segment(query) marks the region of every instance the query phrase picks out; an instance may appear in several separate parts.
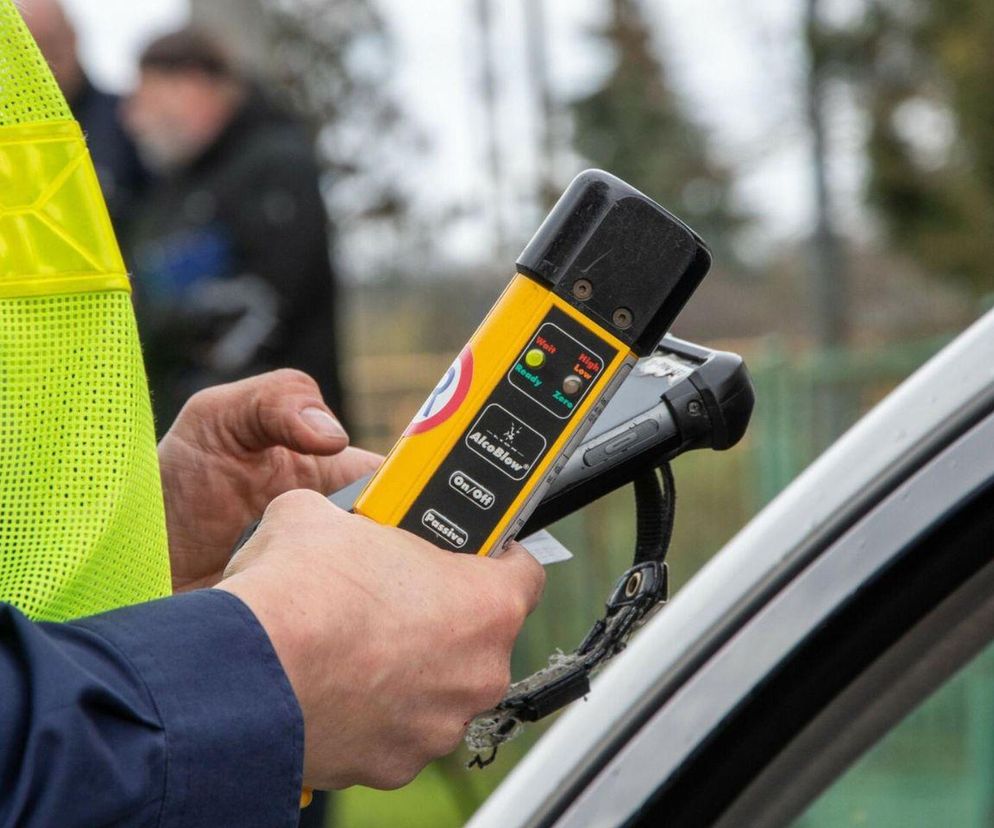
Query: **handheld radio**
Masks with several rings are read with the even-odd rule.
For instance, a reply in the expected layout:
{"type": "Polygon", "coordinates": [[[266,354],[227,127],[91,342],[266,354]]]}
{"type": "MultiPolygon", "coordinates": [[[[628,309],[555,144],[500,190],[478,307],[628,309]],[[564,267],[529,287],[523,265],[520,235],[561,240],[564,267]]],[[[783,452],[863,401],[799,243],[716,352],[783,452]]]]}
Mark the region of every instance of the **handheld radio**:
{"type": "Polygon", "coordinates": [[[707,272],[711,259],[705,244],[691,229],[643,194],[606,172],[588,171],[576,177],[520,256],[515,276],[354,503],[354,511],[380,523],[397,526],[453,551],[482,554],[496,554],[519,530],[639,357],[651,353],[707,272]]]}

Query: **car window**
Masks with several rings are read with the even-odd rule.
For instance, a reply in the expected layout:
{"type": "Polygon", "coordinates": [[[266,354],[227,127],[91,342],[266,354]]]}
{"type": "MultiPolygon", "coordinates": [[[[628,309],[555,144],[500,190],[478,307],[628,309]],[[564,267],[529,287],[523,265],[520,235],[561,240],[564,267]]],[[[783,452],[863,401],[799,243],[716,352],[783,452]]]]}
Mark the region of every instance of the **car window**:
{"type": "Polygon", "coordinates": [[[874,828],[913,828],[917,826],[955,826],[959,828],[977,828],[994,824],[994,788],[990,785],[994,774],[994,643],[985,650],[909,715],[821,795],[794,824],[792,828],[834,828],[865,825],[874,828]]]}

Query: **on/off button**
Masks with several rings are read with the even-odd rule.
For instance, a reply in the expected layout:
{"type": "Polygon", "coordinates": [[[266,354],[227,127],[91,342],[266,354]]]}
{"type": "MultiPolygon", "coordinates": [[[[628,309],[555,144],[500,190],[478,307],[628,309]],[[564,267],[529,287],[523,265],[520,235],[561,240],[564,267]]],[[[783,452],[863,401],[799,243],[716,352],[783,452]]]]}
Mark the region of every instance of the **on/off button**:
{"type": "Polygon", "coordinates": [[[449,486],[464,496],[480,509],[487,510],[492,506],[496,498],[491,491],[461,471],[456,471],[449,476],[449,486]]]}

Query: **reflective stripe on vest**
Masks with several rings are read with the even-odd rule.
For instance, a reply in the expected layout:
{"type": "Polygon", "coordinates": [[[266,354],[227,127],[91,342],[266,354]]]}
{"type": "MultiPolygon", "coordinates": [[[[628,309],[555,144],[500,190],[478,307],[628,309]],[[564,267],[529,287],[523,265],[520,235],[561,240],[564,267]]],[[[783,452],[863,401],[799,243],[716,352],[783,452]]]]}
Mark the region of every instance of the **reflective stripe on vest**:
{"type": "Polygon", "coordinates": [[[170,578],[163,506],[148,391],[125,270],[85,142],[49,70],[11,0],[0,0],[0,383],[0,601],[13,604],[35,620],[64,620],[170,594],[170,578]]]}

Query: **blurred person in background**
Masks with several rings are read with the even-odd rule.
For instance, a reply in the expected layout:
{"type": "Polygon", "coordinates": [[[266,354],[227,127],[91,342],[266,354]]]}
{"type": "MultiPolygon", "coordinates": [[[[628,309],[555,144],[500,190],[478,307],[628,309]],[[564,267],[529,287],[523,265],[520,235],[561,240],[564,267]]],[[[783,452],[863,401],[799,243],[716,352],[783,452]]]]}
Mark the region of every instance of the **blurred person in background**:
{"type": "Polygon", "coordinates": [[[335,281],[330,261],[328,220],[318,185],[319,174],[311,138],[303,125],[268,102],[258,87],[243,76],[223,46],[204,31],[186,28],[152,41],[141,54],[139,84],[123,109],[125,122],[145,162],[158,177],[130,219],[123,240],[127,262],[134,272],[135,301],[159,432],[166,430],[188,397],[199,389],[279,367],[299,368],[315,378],[329,404],[340,413],[344,408],[335,335],[335,281]]]}
{"type": "Polygon", "coordinates": [[[140,161],[134,145],[121,123],[118,96],[102,91],[92,83],[80,63],[75,29],[57,0],[20,0],[20,7],[28,27],[49,64],[74,116],[80,123],[87,138],[91,154],[112,219],[118,227],[147,183],[148,175],[140,161]]]}

